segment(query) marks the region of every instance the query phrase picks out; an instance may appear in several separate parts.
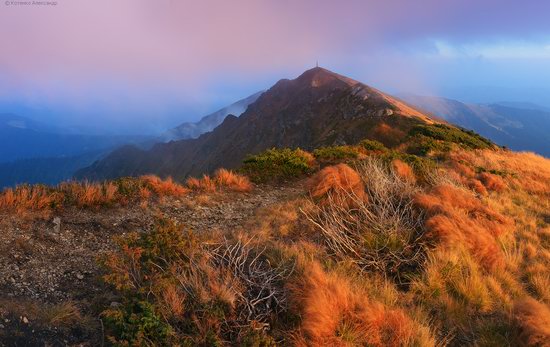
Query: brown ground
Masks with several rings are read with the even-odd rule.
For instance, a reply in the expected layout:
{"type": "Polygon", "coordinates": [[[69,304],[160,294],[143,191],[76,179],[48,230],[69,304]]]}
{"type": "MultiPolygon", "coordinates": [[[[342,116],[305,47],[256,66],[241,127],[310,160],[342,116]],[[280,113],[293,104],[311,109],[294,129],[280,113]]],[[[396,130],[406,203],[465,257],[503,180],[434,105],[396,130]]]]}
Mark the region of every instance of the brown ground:
{"type": "Polygon", "coordinates": [[[299,187],[277,187],[259,186],[249,193],[214,193],[204,194],[194,193],[178,200],[174,199],[158,203],[151,203],[146,207],[134,206],[104,209],[99,211],[68,209],[46,219],[29,216],[19,216],[0,212],[0,346],[83,346],[102,345],[102,325],[99,314],[106,305],[117,305],[116,297],[102,284],[100,267],[97,259],[114,247],[113,237],[132,231],[145,231],[150,229],[155,215],[161,213],[196,231],[216,229],[223,230],[238,228],[247,222],[257,209],[294,198],[303,192],[299,187]],[[82,316],[76,323],[66,317],[75,317],[74,311],[82,316]],[[56,228],[55,219],[60,219],[60,225],[56,228]]]}

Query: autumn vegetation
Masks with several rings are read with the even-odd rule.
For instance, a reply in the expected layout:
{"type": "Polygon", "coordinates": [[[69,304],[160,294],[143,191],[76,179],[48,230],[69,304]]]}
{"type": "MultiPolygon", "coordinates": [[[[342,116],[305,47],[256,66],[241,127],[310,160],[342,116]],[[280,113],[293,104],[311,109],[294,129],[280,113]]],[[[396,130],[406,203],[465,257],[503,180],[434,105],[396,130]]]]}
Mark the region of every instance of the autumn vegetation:
{"type": "Polygon", "coordinates": [[[446,126],[426,126],[413,129],[402,144],[390,148],[368,139],[352,146],[325,147],[311,153],[300,149],[273,149],[247,158],[239,173],[221,169],[211,176],[188,179],[182,184],[152,176],[101,183],[67,183],[56,187],[24,186],[4,191],[0,198],[1,209],[34,210],[72,206],[107,206],[125,201],[221,191],[249,192],[253,188],[248,178],[266,188],[284,184],[300,186],[303,192],[298,198],[259,208],[241,228],[197,232],[160,215],[150,231],[127,234],[117,239],[118,248],[100,260],[105,270],[103,280],[113,289],[122,305],[104,308],[102,319],[109,342],[122,346],[451,346],[550,346],[550,160],[531,153],[516,153],[501,149],[476,134],[446,126]]]}
{"type": "Polygon", "coordinates": [[[247,192],[252,190],[252,185],[247,177],[225,169],[219,169],[212,177],[205,175],[201,178],[188,178],[185,183],[178,183],[170,177],[163,179],[153,175],[147,175],[136,178],[126,177],[114,181],[96,182],[80,182],[74,181],[64,182],[54,187],[50,187],[42,185],[21,185],[14,188],[8,188],[0,193],[0,211],[11,211],[22,214],[39,215],[47,216],[53,211],[66,208],[86,208],[97,209],[116,206],[123,206],[132,203],[144,202],[154,199],[175,198],[184,196],[193,192],[202,191],[214,192],[226,190],[238,192],[247,192]]]}

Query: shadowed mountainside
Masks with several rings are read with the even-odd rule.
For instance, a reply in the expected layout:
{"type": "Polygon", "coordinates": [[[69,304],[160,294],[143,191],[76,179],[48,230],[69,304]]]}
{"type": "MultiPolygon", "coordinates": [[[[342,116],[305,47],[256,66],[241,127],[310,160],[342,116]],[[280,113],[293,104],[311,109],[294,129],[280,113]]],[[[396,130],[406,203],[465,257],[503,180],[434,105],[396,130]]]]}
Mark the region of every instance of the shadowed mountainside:
{"type": "Polygon", "coordinates": [[[187,122],[167,131],[160,136],[163,141],[170,141],[196,138],[205,133],[211,131],[223,122],[224,119],[230,114],[238,116],[245,112],[248,106],[249,105],[257,100],[264,91],[260,91],[219,110],[202,118],[197,122],[187,122]]]}

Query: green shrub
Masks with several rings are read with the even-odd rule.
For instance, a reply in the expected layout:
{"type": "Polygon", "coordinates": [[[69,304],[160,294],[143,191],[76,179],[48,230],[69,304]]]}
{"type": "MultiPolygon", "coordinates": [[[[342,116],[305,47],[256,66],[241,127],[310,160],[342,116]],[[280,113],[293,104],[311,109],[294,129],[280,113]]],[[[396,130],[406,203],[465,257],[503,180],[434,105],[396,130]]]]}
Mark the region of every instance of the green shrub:
{"type": "Polygon", "coordinates": [[[162,318],[155,312],[154,306],[146,301],[134,301],[121,306],[120,308],[111,309],[104,311],[103,315],[108,329],[112,330],[116,337],[112,336],[109,338],[114,345],[151,346],[149,345],[162,346],[169,346],[170,326],[164,322],[162,318]]]}
{"type": "Polygon", "coordinates": [[[434,124],[430,125],[419,125],[414,127],[408,134],[413,138],[419,135],[441,141],[459,144],[461,147],[472,149],[482,149],[494,147],[494,144],[489,140],[472,131],[443,124],[434,124]]]}
{"type": "Polygon", "coordinates": [[[425,156],[433,152],[448,152],[452,149],[450,143],[434,139],[434,138],[426,136],[419,134],[413,137],[408,146],[407,151],[411,154],[425,156]]]}
{"type": "Polygon", "coordinates": [[[314,155],[316,159],[327,162],[339,161],[349,159],[356,159],[360,154],[356,147],[349,146],[332,146],[328,147],[323,147],[315,150],[314,155]]]}
{"type": "Polygon", "coordinates": [[[280,181],[302,176],[312,171],[314,159],[311,154],[300,149],[289,149],[291,148],[279,149],[273,148],[256,155],[250,155],[244,161],[241,171],[250,177],[252,181],[257,182],[280,181]]]}
{"type": "Polygon", "coordinates": [[[275,346],[272,337],[266,332],[254,330],[255,323],[271,325],[271,315],[285,311],[283,281],[292,271],[293,265],[274,267],[262,250],[240,240],[229,241],[217,234],[185,232],[172,221],[158,217],[152,230],[144,233],[130,233],[118,239],[119,248],[105,257],[104,264],[107,274],[103,277],[107,283],[113,285],[120,296],[121,306],[110,307],[103,311],[107,335],[113,344],[123,346],[226,346],[225,341],[239,342],[242,346],[275,346]],[[266,304],[252,307],[247,303],[265,300],[266,304]]]}
{"type": "Polygon", "coordinates": [[[365,150],[372,151],[385,151],[388,149],[380,142],[375,140],[365,139],[360,142],[359,141],[359,146],[363,147],[365,150]]]}

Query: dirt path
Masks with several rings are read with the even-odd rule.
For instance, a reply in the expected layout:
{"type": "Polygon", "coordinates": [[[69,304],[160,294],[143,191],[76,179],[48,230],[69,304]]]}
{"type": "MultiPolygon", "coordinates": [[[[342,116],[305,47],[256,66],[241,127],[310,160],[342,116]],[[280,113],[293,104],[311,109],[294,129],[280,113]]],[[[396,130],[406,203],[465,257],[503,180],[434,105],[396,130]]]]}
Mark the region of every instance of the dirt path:
{"type": "Polygon", "coordinates": [[[64,211],[47,219],[30,219],[10,214],[0,215],[0,346],[78,345],[83,341],[97,339],[84,332],[62,332],[43,325],[44,312],[61,303],[73,302],[84,314],[97,317],[97,308],[110,301],[109,290],[101,285],[101,273],[97,259],[114,248],[113,237],[132,231],[150,231],[155,216],[160,213],[175,220],[184,227],[198,231],[216,229],[223,231],[241,226],[260,208],[279,203],[297,196],[303,191],[299,188],[287,187],[258,186],[251,193],[230,193],[192,194],[177,200],[168,200],[161,203],[155,203],[145,208],[136,206],[106,209],[100,211],[80,210],[73,209],[64,211]]]}

